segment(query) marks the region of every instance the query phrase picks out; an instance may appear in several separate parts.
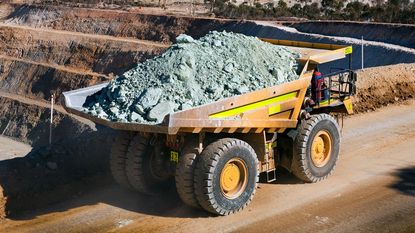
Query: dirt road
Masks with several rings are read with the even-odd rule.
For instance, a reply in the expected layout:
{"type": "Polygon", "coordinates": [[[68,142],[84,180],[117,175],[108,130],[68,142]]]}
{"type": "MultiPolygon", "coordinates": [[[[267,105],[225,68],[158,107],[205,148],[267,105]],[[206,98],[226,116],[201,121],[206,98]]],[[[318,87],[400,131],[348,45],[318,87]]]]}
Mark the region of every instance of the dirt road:
{"type": "Polygon", "coordinates": [[[334,175],[327,180],[316,184],[302,184],[288,174],[282,172],[279,180],[274,184],[260,184],[259,189],[251,205],[242,212],[234,215],[223,217],[211,216],[202,211],[194,210],[183,205],[174,192],[166,193],[164,197],[145,197],[138,194],[120,189],[114,185],[103,187],[97,190],[90,190],[73,200],[6,220],[0,224],[0,231],[7,232],[132,232],[227,232],[231,231],[258,232],[415,232],[415,100],[404,105],[387,107],[375,112],[355,116],[345,120],[340,162],[334,175]]]}

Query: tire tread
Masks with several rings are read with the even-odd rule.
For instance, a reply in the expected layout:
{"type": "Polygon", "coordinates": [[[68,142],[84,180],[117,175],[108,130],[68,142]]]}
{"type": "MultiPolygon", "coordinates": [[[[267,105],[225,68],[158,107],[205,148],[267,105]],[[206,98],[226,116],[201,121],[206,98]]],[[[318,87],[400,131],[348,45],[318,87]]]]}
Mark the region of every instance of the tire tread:
{"type": "Polygon", "coordinates": [[[114,138],[110,154],[110,170],[113,177],[116,182],[121,186],[130,190],[132,187],[129,182],[126,174],[127,152],[131,142],[131,134],[122,132],[124,133],[120,133],[114,138]]]}
{"type": "Polygon", "coordinates": [[[182,201],[186,204],[192,207],[197,208],[201,208],[196,198],[196,195],[194,189],[194,181],[193,183],[194,176],[194,172],[196,164],[196,160],[198,155],[198,150],[196,140],[190,140],[184,147],[180,156],[176,169],[175,179],[177,192],[182,201]]]}
{"type": "Polygon", "coordinates": [[[327,114],[318,114],[316,115],[312,115],[310,119],[302,121],[298,127],[299,133],[296,138],[294,144],[294,149],[293,162],[291,168],[293,174],[298,178],[305,182],[310,183],[315,183],[323,180],[330,176],[335,169],[338,159],[335,160],[334,165],[330,172],[324,176],[318,177],[314,176],[310,171],[307,164],[308,159],[306,154],[307,150],[307,143],[310,139],[310,135],[314,127],[320,122],[324,120],[328,120],[334,124],[340,133],[339,127],[337,123],[334,118],[327,114]]]}
{"type": "Polygon", "coordinates": [[[146,148],[148,144],[148,139],[144,138],[137,134],[132,140],[128,149],[127,155],[126,166],[126,173],[128,180],[130,184],[133,189],[147,195],[154,195],[152,188],[147,184],[146,179],[144,175],[143,168],[143,158],[146,152],[146,148]]]}
{"type": "MultiPolygon", "coordinates": [[[[201,207],[206,210],[212,213],[222,215],[228,215],[233,213],[238,212],[245,208],[252,200],[255,194],[259,177],[257,171],[255,186],[253,191],[248,201],[243,204],[243,205],[236,209],[228,210],[221,207],[217,202],[214,196],[213,191],[213,186],[208,184],[213,183],[215,164],[212,163],[217,163],[222,155],[233,146],[237,145],[243,147],[248,148],[254,156],[255,154],[253,148],[247,143],[241,140],[232,138],[224,138],[216,141],[207,146],[200,156],[200,160],[197,164],[195,171],[195,177],[194,181],[195,191],[196,197],[201,207]]],[[[258,166],[258,161],[256,157],[254,159],[257,168],[258,166]]]]}

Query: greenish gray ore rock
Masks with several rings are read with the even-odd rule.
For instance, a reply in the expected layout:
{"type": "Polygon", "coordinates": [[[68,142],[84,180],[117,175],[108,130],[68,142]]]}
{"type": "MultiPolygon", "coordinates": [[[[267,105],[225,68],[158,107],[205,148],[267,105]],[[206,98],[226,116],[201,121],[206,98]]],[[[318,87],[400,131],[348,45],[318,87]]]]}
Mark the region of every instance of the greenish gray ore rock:
{"type": "Polygon", "coordinates": [[[177,39],[177,43],[171,46],[164,54],[144,62],[110,82],[108,86],[96,94],[89,97],[84,106],[84,111],[101,118],[113,121],[155,124],[162,122],[165,116],[174,112],[213,102],[221,99],[238,95],[298,79],[297,69],[298,69],[297,61],[299,54],[284,47],[273,45],[262,41],[257,38],[234,33],[222,32],[212,32],[198,40],[186,35],[180,35],[177,39]]]}

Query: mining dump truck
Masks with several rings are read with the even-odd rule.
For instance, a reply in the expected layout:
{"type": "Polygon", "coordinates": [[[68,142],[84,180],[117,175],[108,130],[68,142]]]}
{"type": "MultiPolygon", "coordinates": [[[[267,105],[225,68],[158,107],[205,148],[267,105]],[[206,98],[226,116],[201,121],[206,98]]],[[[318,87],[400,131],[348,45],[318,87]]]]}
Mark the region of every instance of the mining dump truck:
{"type": "Polygon", "coordinates": [[[82,110],[87,97],[99,91],[107,85],[106,83],[64,93],[65,99],[65,107],[68,112],[91,120],[96,123],[118,130],[119,134],[113,142],[110,159],[110,165],[113,176],[120,185],[150,195],[163,195],[163,191],[175,185],[178,194],[184,203],[195,208],[200,208],[218,215],[227,215],[241,210],[249,204],[255,194],[260,173],[266,183],[276,181],[276,170],[278,166],[285,168],[301,180],[308,183],[318,182],[328,177],[334,169],[339,157],[342,117],[353,112],[352,104],[357,76],[351,69],[352,47],[347,46],[268,39],[261,39],[277,46],[285,46],[300,52],[301,73],[298,80],[232,97],[167,115],[162,123],[154,125],[146,124],[114,122],[90,115],[82,110]],[[310,87],[316,67],[344,58],[344,68],[322,75],[325,85],[311,92],[321,92],[320,98],[316,99],[310,91],[310,87]]]}

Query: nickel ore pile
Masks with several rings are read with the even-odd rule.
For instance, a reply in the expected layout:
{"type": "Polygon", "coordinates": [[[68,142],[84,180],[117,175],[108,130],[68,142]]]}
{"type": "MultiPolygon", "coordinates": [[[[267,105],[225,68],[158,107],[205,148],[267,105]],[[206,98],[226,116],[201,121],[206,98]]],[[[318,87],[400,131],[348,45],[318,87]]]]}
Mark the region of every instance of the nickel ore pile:
{"type": "Polygon", "coordinates": [[[96,94],[89,97],[84,105],[84,111],[97,117],[114,121],[153,124],[160,123],[166,115],[178,111],[213,102],[225,98],[276,85],[298,79],[297,71],[298,67],[297,62],[299,54],[283,47],[273,45],[262,41],[254,37],[250,37],[239,34],[224,32],[212,32],[198,40],[186,35],[177,36],[177,43],[171,46],[164,54],[144,62],[110,82],[108,86],[96,94]]]}

